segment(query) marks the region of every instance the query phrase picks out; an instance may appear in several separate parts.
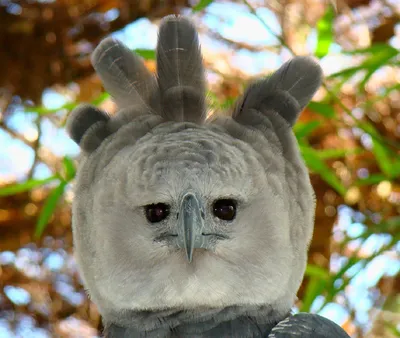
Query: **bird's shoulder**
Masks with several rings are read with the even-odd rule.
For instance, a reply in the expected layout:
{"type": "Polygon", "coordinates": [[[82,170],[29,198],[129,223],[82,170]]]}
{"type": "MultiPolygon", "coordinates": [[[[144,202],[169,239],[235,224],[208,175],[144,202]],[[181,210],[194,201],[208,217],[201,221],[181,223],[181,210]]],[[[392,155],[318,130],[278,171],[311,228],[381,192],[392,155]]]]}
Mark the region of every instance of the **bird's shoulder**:
{"type": "Polygon", "coordinates": [[[338,325],[332,321],[326,318],[316,314],[304,313],[297,313],[299,314],[291,315],[280,322],[274,327],[266,338],[288,338],[292,337],[313,338],[349,338],[349,335],[338,325]]]}

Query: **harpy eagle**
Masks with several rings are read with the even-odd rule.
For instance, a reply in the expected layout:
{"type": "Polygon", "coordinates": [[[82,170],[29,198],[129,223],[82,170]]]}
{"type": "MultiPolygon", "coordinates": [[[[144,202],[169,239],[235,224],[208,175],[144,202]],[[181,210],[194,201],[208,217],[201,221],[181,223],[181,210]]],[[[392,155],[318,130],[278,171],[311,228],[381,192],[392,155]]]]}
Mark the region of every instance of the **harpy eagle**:
{"type": "Polygon", "coordinates": [[[322,72],[320,66],[309,57],[297,57],[286,63],[273,74],[251,84],[228,115],[215,114],[207,118],[205,73],[196,30],[186,17],[168,16],[161,22],[157,47],[157,72],[155,76],[146,69],[141,59],[119,42],[111,38],[104,39],[92,54],[92,63],[105,88],[113,97],[120,110],[114,117],[91,105],[81,105],[70,114],[67,123],[67,130],[82,152],[74,190],[73,213],[73,230],[75,253],[82,278],[90,297],[97,306],[104,321],[106,337],[281,337],[349,337],[339,326],[321,316],[305,313],[292,315],[291,310],[306,267],[308,246],[312,237],[315,207],[314,193],[292,129],[299,115],[321,84],[322,72]]]}

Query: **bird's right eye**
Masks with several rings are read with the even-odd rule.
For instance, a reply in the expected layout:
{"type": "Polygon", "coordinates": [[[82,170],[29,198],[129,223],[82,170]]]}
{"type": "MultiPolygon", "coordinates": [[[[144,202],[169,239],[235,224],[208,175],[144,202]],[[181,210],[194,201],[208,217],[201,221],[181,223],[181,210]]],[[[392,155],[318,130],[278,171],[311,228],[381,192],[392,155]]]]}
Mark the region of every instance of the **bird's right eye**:
{"type": "Polygon", "coordinates": [[[159,203],[155,204],[152,204],[145,206],[145,213],[147,220],[151,223],[157,223],[162,221],[168,217],[169,213],[169,209],[170,209],[168,205],[163,203],[159,203]]]}

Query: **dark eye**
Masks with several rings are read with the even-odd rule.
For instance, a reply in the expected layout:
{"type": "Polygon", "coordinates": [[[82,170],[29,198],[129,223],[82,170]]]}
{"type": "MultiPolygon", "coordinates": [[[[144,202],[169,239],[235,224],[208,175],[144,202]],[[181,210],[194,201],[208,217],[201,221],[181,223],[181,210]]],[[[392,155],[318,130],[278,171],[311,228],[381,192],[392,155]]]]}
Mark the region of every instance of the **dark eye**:
{"type": "Polygon", "coordinates": [[[151,223],[155,223],[160,222],[168,217],[169,213],[169,207],[167,204],[161,203],[156,203],[158,204],[153,204],[145,206],[145,212],[147,220],[151,223]]]}
{"type": "Polygon", "coordinates": [[[213,212],[214,216],[218,217],[219,219],[227,221],[231,221],[235,218],[236,214],[236,203],[234,200],[230,199],[222,199],[215,201],[213,205],[213,212]]]}

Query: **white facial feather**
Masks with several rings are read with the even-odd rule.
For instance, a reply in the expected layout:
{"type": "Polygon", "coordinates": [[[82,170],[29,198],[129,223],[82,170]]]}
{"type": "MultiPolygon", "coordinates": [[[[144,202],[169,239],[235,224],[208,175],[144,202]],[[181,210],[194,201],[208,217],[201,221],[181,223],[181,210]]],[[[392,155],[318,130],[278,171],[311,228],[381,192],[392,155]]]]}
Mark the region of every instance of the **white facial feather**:
{"type": "MultiPolygon", "coordinates": [[[[272,145],[250,144],[219,132],[212,131],[206,126],[195,126],[173,133],[161,125],[137,142],[125,143],[117,153],[111,143],[119,144],[119,137],[114,138],[110,143],[106,141],[82,163],[77,180],[83,183],[77,186],[74,204],[74,233],[79,264],[92,298],[106,317],[112,317],[120,323],[128,321],[122,314],[125,310],[159,310],[168,308],[191,309],[201,307],[223,307],[233,305],[253,305],[274,304],[278,311],[287,309],[293,302],[303,274],[306,249],[311,234],[313,209],[306,205],[302,208],[293,196],[293,190],[298,191],[299,179],[308,180],[307,173],[301,162],[292,164],[298,167],[286,176],[288,163],[284,156],[276,156],[272,145]],[[209,203],[219,198],[229,196],[243,202],[238,205],[237,217],[226,229],[231,238],[220,242],[214,252],[199,251],[194,254],[193,262],[189,263],[185,255],[153,241],[161,226],[172,230],[176,225],[176,219],[172,217],[163,225],[148,224],[141,206],[150,203],[164,202],[170,204],[172,211],[176,210],[180,195],[188,189],[195,189],[209,203]],[[101,169],[98,164],[103,157],[109,158],[101,169]],[[255,149],[263,146],[263,158],[255,149]],[[264,169],[266,165],[276,170],[270,173],[264,169]],[[90,247],[90,254],[85,254],[90,247]]],[[[211,216],[211,206],[207,204],[206,220],[216,228],[222,226],[211,216]]],[[[302,195],[312,202],[312,189],[302,182],[306,187],[302,195]]],[[[121,142],[127,139],[124,134],[138,126],[133,123],[121,135],[121,142]]],[[[285,132],[290,140],[291,130],[287,127],[285,132]]],[[[242,138],[246,140],[246,130],[242,138]]]]}

